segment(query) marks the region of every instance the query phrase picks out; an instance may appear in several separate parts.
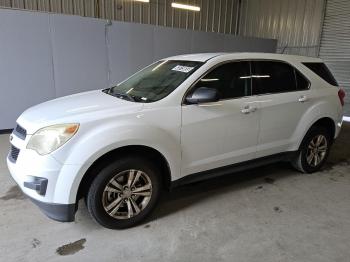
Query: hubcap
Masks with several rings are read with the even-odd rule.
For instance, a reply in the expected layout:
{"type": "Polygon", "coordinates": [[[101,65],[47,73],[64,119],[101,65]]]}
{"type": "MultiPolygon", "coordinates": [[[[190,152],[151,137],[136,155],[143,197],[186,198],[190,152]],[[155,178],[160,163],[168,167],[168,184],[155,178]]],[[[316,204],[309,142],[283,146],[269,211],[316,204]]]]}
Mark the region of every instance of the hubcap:
{"type": "Polygon", "coordinates": [[[326,137],[322,135],[316,135],[310,142],[307,151],[306,158],[307,156],[307,161],[310,166],[315,167],[319,165],[322,162],[326,155],[328,146],[326,137]]]}
{"type": "Polygon", "coordinates": [[[112,178],[108,183],[104,189],[102,197],[102,201],[103,207],[108,214],[112,217],[118,219],[127,219],[138,215],[141,211],[145,209],[151,198],[152,192],[152,186],[151,181],[149,177],[145,172],[138,170],[126,170],[119,173],[112,178]]]}

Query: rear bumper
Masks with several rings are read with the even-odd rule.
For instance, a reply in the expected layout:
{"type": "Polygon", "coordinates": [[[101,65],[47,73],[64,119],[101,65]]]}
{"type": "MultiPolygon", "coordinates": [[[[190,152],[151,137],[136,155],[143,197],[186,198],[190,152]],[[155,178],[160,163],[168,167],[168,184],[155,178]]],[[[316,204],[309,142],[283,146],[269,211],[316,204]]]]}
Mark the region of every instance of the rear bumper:
{"type": "Polygon", "coordinates": [[[45,203],[29,197],[29,198],[34,204],[38,206],[41,211],[48,217],[54,220],[62,222],[73,222],[75,218],[76,206],[75,204],[61,204],[45,203]]]}
{"type": "Polygon", "coordinates": [[[334,138],[335,139],[338,137],[342,127],[343,121],[342,117],[336,124],[334,138]]]}

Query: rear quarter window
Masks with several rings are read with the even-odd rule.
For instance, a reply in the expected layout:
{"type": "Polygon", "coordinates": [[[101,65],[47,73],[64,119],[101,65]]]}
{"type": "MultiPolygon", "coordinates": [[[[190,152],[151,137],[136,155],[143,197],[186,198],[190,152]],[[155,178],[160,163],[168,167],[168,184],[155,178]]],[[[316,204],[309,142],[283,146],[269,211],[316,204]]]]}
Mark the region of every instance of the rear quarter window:
{"type": "Polygon", "coordinates": [[[311,62],[313,63],[302,63],[308,68],[315,73],[325,81],[334,86],[338,86],[338,84],[336,80],[328,68],[324,63],[317,63],[311,62]]]}
{"type": "Polygon", "coordinates": [[[292,66],[284,62],[278,61],[252,61],[252,73],[253,95],[270,94],[278,93],[299,91],[308,89],[309,83],[307,79],[297,70],[292,66]]]}

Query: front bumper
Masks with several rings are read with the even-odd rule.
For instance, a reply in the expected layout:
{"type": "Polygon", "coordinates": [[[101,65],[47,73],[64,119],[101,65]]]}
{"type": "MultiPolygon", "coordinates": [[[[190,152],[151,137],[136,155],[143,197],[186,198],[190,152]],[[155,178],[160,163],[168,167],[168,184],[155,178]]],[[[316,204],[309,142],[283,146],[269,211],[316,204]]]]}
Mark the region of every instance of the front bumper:
{"type": "Polygon", "coordinates": [[[12,147],[7,159],[7,165],[12,177],[26,196],[41,209],[42,212],[52,219],[63,222],[69,222],[74,221],[76,206],[76,195],[72,189],[76,187],[74,178],[80,168],[80,165],[65,165],[56,160],[52,155],[41,156],[32,150],[26,149],[26,145],[31,136],[29,135],[24,139],[13,134],[10,141],[11,145],[18,149],[19,152],[14,159],[12,153],[12,147]]]}
{"type": "MultiPolygon", "coordinates": [[[[36,205],[37,205],[42,212],[51,219],[62,222],[73,222],[75,218],[75,213],[77,209],[75,204],[64,204],[48,202],[43,202],[52,196],[49,191],[53,188],[47,186],[51,184],[55,184],[55,180],[51,181],[49,179],[40,177],[33,176],[33,173],[29,176],[24,175],[23,172],[17,172],[19,171],[15,164],[8,158],[7,160],[11,175],[14,180],[18,185],[26,196],[36,205]],[[46,189],[49,188],[49,190],[46,189]]],[[[50,173],[41,172],[38,173],[42,176],[51,177],[50,173]]],[[[54,176],[57,174],[54,172],[54,176]]]]}
{"type": "Polygon", "coordinates": [[[76,204],[57,204],[47,203],[36,200],[32,198],[30,198],[31,201],[40,208],[40,209],[45,215],[54,220],[62,222],[72,222],[75,220],[76,204]]]}
{"type": "Polygon", "coordinates": [[[12,161],[9,155],[7,159],[7,165],[12,177],[24,193],[31,198],[41,202],[50,203],[66,203],[56,201],[55,197],[57,189],[56,188],[57,180],[59,176],[62,165],[56,161],[56,160],[49,156],[42,157],[37,155],[34,151],[31,152],[21,147],[21,151],[16,162],[12,161]]]}

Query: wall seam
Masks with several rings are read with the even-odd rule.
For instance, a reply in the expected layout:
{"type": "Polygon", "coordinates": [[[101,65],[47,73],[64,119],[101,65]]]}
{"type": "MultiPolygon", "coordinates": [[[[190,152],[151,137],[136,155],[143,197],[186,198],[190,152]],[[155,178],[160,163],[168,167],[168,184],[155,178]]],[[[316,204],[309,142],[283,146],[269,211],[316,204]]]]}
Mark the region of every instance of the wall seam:
{"type": "Polygon", "coordinates": [[[50,45],[49,43],[51,54],[51,60],[52,72],[52,76],[54,92],[54,97],[55,99],[58,95],[56,85],[55,71],[54,54],[54,50],[53,32],[54,34],[53,30],[51,18],[51,15],[48,15],[48,25],[49,31],[50,45]]]}
{"type": "Polygon", "coordinates": [[[324,3],[322,13],[323,11],[322,15],[322,19],[320,23],[320,30],[318,42],[318,47],[316,52],[316,56],[319,57],[320,55],[321,43],[322,45],[322,39],[324,31],[324,26],[326,14],[327,1],[329,0],[324,0],[324,3]]]}
{"type": "Polygon", "coordinates": [[[111,20],[107,20],[105,25],[104,27],[105,41],[106,49],[106,53],[105,51],[106,57],[107,81],[108,87],[112,85],[111,80],[111,69],[110,52],[109,38],[108,29],[112,24],[111,20]]]}

